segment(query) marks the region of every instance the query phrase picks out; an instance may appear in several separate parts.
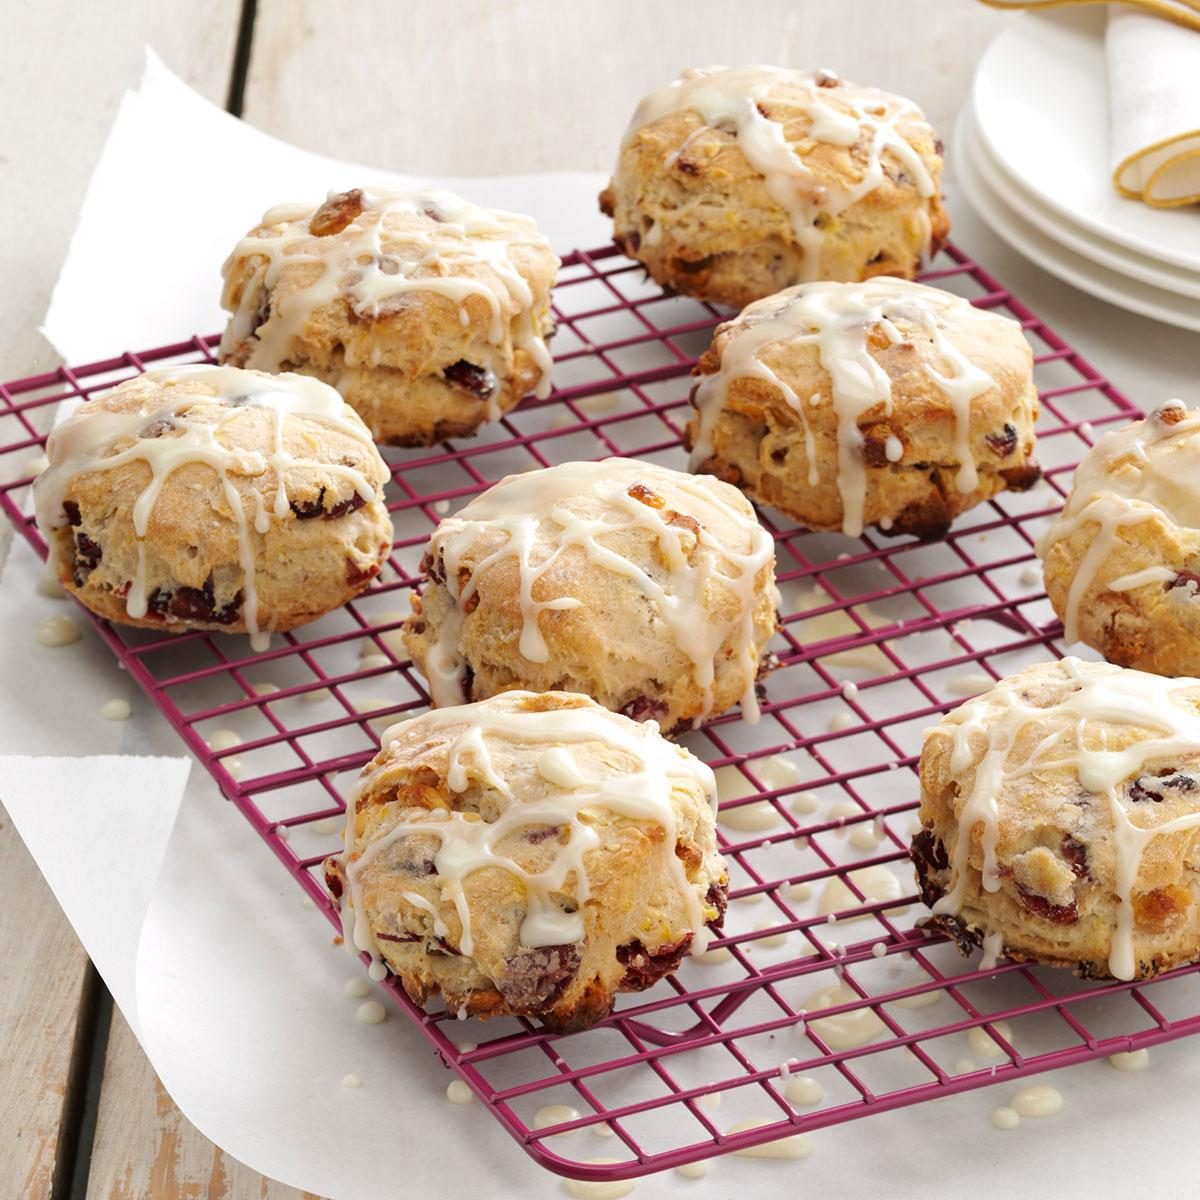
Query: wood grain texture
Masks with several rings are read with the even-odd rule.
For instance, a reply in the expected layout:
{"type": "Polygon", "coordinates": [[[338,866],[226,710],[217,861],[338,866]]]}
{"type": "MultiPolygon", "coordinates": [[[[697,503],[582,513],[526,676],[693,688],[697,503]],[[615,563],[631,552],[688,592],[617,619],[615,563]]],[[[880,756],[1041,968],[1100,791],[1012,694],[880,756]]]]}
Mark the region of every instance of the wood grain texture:
{"type": "Polygon", "coordinates": [[[608,168],[637,99],[690,64],[765,62],[801,67],[828,66],[859,82],[875,84],[913,97],[947,134],[981,50],[1009,17],[967,0],[761,0],[743,4],[712,0],[670,3],[623,0],[448,0],[434,3],[357,0],[349,5],[323,0],[260,0],[244,115],[256,126],[314,151],[408,172],[476,174],[608,168]]]}
{"type": "Polygon", "coordinates": [[[47,1200],[52,1195],[75,1046],[89,965],[76,937],[6,815],[0,809],[0,873],[9,900],[0,919],[0,953],[4,966],[4,984],[0,991],[0,1044],[3,1048],[3,1067],[0,1071],[0,1188],[4,1194],[28,1200],[47,1200]]]}
{"type": "Polygon", "coordinates": [[[190,1124],[167,1095],[124,1019],[115,1012],[106,1055],[98,1121],[86,1194],[88,1200],[320,1200],[312,1195],[268,1180],[222,1152],[190,1124]]]}
{"type": "Polygon", "coordinates": [[[0,294],[0,380],[51,368],[58,360],[37,331],[65,254],[86,187],[124,90],[135,88],[141,77],[145,44],[152,45],[169,66],[203,94],[224,104],[241,0],[122,0],[121,4],[42,0],[0,4],[0,72],[4,97],[0,107],[0,276],[6,283],[0,294]]]}

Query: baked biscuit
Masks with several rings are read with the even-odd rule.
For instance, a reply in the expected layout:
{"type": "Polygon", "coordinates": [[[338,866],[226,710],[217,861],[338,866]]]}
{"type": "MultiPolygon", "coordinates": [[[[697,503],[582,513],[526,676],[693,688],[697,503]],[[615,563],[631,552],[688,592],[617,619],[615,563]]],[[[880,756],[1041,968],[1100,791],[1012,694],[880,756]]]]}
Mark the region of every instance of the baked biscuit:
{"type": "Polygon", "coordinates": [[[940,197],[941,142],[919,109],[907,99],[842,81],[830,71],[806,72],[766,66],[694,69],[642,100],[624,137],[615,174],[600,198],[601,209],[614,219],[614,239],[665,288],[737,308],[799,282],[821,279],[856,281],[878,274],[911,277],[946,238],[950,225],[940,197]]]}
{"type": "Polygon", "coordinates": [[[1169,682],[1151,674],[1070,658],[1027,668],[953,711],[927,734],[920,762],[922,828],[913,841],[912,854],[924,900],[933,908],[932,924],[955,936],[964,952],[981,942],[992,959],[1001,953],[1018,960],[1072,967],[1082,977],[1146,978],[1200,956],[1200,679],[1169,682]]]}
{"type": "Polygon", "coordinates": [[[428,580],[404,629],[404,639],[438,706],[482,699],[510,689],[577,691],[635,719],[655,719],[669,733],[685,729],[740,702],[750,720],[757,716],[756,684],[775,625],[774,543],[743,496],[718,480],[698,478],[648,463],[615,459],[570,463],[506,478],[439,524],[423,561],[428,580]]]}
{"type": "Polygon", "coordinates": [[[574,1032],[608,1015],[619,991],[641,991],[675,969],[687,953],[702,951],[723,918],[728,875],[717,852],[714,825],[715,781],[708,767],[646,726],[607,711],[582,695],[512,691],[477,704],[434,710],[387,730],[380,753],[368,764],[350,800],[345,851],[326,862],[327,883],[341,901],[348,944],[385,961],[417,1004],[440,995],[451,1013],[486,1017],[509,1014],[539,1018],[550,1030],[574,1032]]]}
{"type": "Polygon", "coordinates": [[[389,474],[362,421],[333,389],[315,379],[193,364],[147,372],[87,402],[50,434],[47,466],[34,485],[37,518],[60,583],[94,613],[121,624],[178,631],[208,629],[250,633],[261,647],[270,631],[292,629],[341,605],[362,591],[379,572],[392,546],[392,527],[382,493],[389,474]]]}
{"type": "Polygon", "coordinates": [[[331,195],[323,206],[285,205],[271,210],[235,248],[224,267],[223,306],[233,314],[221,342],[221,360],[244,367],[309,374],[336,386],[381,442],[416,447],[475,433],[482,423],[497,420],[528,394],[549,395],[551,361],[545,342],[551,331],[550,294],[559,261],[530,218],[474,205],[445,191],[402,193],[355,190],[331,195]]]}
{"type": "Polygon", "coordinates": [[[814,530],[836,530],[857,537],[866,526],[923,537],[940,537],[960,513],[1005,489],[1025,490],[1040,478],[1033,457],[1039,403],[1032,377],[1032,353],[1018,323],[941,290],[903,280],[879,278],[856,284],[826,282],[800,285],[758,302],[718,329],[695,371],[701,377],[691,396],[696,411],[684,433],[694,471],[715,474],[814,530]]]}
{"type": "Polygon", "coordinates": [[[1112,662],[1169,676],[1200,675],[1200,427],[1200,411],[1187,411],[1181,401],[1170,401],[1144,420],[1104,435],[1080,462],[1063,512],[1039,540],[1038,551],[1044,561],[1045,586],[1069,642],[1084,642],[1112,662]]]}

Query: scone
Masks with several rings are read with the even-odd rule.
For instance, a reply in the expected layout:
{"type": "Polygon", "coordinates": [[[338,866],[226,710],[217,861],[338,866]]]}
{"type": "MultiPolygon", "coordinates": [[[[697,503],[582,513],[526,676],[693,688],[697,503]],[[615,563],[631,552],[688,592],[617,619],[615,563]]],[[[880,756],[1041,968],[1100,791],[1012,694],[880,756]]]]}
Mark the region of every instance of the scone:
{"type": "Polygon", "coordinates": [[[607,711],[580,694],[513,692],[477,704],[435,710],[387,729],[380,753],[367,765],[350,799],[344,852],[326,862],[327,885],[341,900],[348,944],[386,962],[416,1003],[440,995],[451,1013],[486,1017],[509,1014],[539,1018],[550,1030],[574,1032],[608,1015],[618,992],[643,990],[676,968],[686,953],[702,951],[723,918],[728,875],[717,852],[714,826],[715,780],[707,766],[651,728],[607,711]]]}
{"type": "Polygon", "coordinates": [[[1104,435],[1080,462],[1064,510],[1038,542],[1048,595],[1063,624],[1066,641],[1087,643],[1113,662],[1169,676],[1200,675],[1200,431],[1200,411],[1188,412],[1180,401],[1170,401],[1144,420],[1104,435]]]}
{"type": "Polygon", "coordinates": [[[992,958],[1001,952],[1014,959],[1071,967],[1083,977],[1146,978],[1200,956],[1200,679],[1167,682],[1155,675],[1069,658],[1027,668],[953,711],[927,734],[920,762],[922,828],[913,841],[912,854],[924,900],[933,908],[932,924],[955,936],[964,952],[981,942],[992,958]]]}
{"type": "Polygon", "coordinates": [[[505,478],[436,527],[423,563],[428,580],[404,629],[405,644],[429,682],[432,701],[439,706],[483,699],[511,689],[580,691],[610,709],[638,719],[654,719],[668,732],[680,731],[739,702],[749,720],[757,717],[756,685],[775,626],[774,543],[743,496],[723,483],[632,460],[615,458],[600,462],[575,462],[505,478]]]}
{"type": "Polygon", "coordinates": [[[613,178],[600,198],[601,209],[614,220],[614,237],[626,254],[642,263],[654,280],[674,291],[739,307],[797,283],[820,279],[858,281],[874,275],[914,276],[924,256],[938,250],[950,228],[940,195],[942,144],[919,109],[906,99],[843,81],[830,71],[806,72],[767,66],[694,69],[642,100],[625,134],[613,178]]]}
{"type": "Polygon", "coordinates": [[[289,630],[334,609],[360,593],[379,572],[392,546],[393,532],[383,493],[389,473],[363,423],[334,390],[316,379],[202,365],[149,371],[87,402],[52,432],[47,449],[49,465],[33,486],[38,521],[60,583],[93,612],[116,623],[175,631],[202,629],[248,632],[261,649],[271,631],[289,630]]]}
{"type": "Polygon", "coordinates": [[[224,267],[223,306],[233,314],[221,342],[221,360],[243,367],[310,374],[335,386],[364,419],[378,442],[420,447],[475,433],[483,422],[497,420],[528,394],[549,395],[551,361],[545,342],[551,331],[550,292],[560,262],[529,217],[479,207],[445,191],[397,193],[356,189],[330,196],[323,206],[285,205],[271,210],[235,248],[224,267]]]}
{"type": "Polygon", "coordinates": [[[696,411],[684,434],[694,471],[715,474],[813,530],[837,530],[856,537],[867,527],[928,538],[943,535],[958,514],[1003,490],[1027,490],[1041,475],[1033,459],[1039,403],[1032,376],[1032,353],[1018,323],[941,290],[903,280],[879,278],[856,284],[824,282],[798,286],[749,306],[739,317],[718,327],[711,347],[699,360],[692,403],[696,411]]]}

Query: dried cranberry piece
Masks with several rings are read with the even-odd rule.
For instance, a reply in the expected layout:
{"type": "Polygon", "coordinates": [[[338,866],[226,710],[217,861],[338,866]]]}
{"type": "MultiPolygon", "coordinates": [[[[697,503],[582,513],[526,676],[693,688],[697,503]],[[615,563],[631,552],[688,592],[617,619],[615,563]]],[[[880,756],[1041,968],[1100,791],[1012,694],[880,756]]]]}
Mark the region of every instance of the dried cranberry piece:
{"type": "Polygon", "coordinates": [[[487,399],[493,395],[496,389],[496,377],[490,370],[462,359],[443,370],[442,374],[444,379],[456,387],[481,399],[487,399]]]}
{"type": "Polygon", "coordinates": [[[403,935],[396,935],[377,930],[372,932],[376,940],[399,944],[406,944],[418,942],[422,940],[418,935],[407,934],[403,935]]]}
{"type": "Polygon", "coordinates": [[[291,500],[289,504],[291,510],[298,520],[303,520],[313,519],[324,514],[323,504],[325,493],[323,486],[314,500],[306,501],[291,500]]]}
{"type": "Polygon", "coordinates": [[[1018,439],[1017,431],[1013,425],[1006,423],[1000,431],[990,433],[984,438],[988,445],[998,457],[1005,458],[1012,454],[1016,448],[1018,439]]]}
{"type": "Polygon", "coordinates": [[[1078,909],[1074,901],[1067,905],[1057,905],[1039,894],[1029,891],[1017,884],[1017,890],[1026,909],[1038,916],[1053,923],[1062,925],[1075,923],[1078,919],[1078,909]]]}
{"type": "Polygon", "coordinates": [[[81,526],[82,520],[80,510],[78,504],[72,500],[67,499],[63,501],[63,510],[67,518],[69,524],[73,527],[81,526]]]}
{"type": "Polygon", "coordinates": [[[1068,863],[1076,876],[1082,878],[1088,876],[1088,858],[1086,846],[1068,833],[1061,838],[1060,849],[1063,857],[1068,863]]]}
{"type": "Polygon", "coordinates": [[[552,1005],[567,987],[579,969],[580,957],[576,944],[568,943],[523,951],[508,960],[503,976],[497,983],[498,988],[509,1007],[515,1012],[533,1012],[552,1005]]]}
{"type": "Polygon", "coordinates": [[[1185,571],[1178,573],[1174,579],[1169,581],[1164,586],[1167,591],[1179,588],[1188,588],[1194,593],[1200,593],[1200,575],[1185,571]]]}
{"type": "Polygon", "coordinates": [[[936,872],[948,870],[950,863],[945,846],[932,831],[923,829],[913,837],[909,852],[916,871],[922,901],[931,908],[942,896],[945,890],[932,878],[936,872]]]}
{"type": "Polygon", "coordinates": [[[676,970],[690,947],[693,939],[690,932],[676,942],[662,946],[653,951],[648,951],[640,939],[635,939],[616,948],[616,958],[627,967],[619,986],[626,989],[645,990],[662,978],[676,970]]]}
{"type": "Polygon", "coordinates": [[[93,571],[102,559],[102,549],[97,543],[82,532],[76,532],[75,537],[74,570],[74,578],[77,585],[81,587],[88,574],[93,571]]]}
{"type": "Polygon", "coordinates": [[[461,689],[465,702],[473,702],[474,698],[473,693],[473,686],[475,675],[473,668],[468,664],[464,664],[462,670],[461,689]]]}
{"type": "Polygon", "coordinates": [[[364,506],[366,502],[365,498],[356,491],[348,498],[334,505],[325,512],[325,519],[336,519],[356,511],[364,506]]]}
{"type": "Polygon", "coordinates": [[[698,164],[683,156],[679,156],[676,160],[676,167],[683,173],[690,176],[695,177],[700,174],[700,168],[698,164]]]}
{"type": "Polygon", "coordinates": [[[644,696],[640,696],[627,704],[620,710],[622,714],[636,721],[644,721],[650,719],[660,719],[668,710],[668,705],[663,701],[644,696]]]}
{"type": "Polygon", "coordinates": [[[1155,786],[1144,786],[1141,780],[1154,777],[1140,776],[1129,788],[1129,799],[1135,803],[1148,801],[1154,803],[1160,803],[1164,798],[1161,789],[1182,792],[1192,792],[1198,787],[1197,780],[1192,776],[1180,773],[1155,778],[1155,786]]]}
{"type": "Polygon", "coordinates": [[[228,624],[236,621],[242,602],[242,591],[238,592],[225,607],[217,609],[212,578],[210,577],[200,589],[184,586],[172,590],[159,588],[149,597],[147,604],[148,611],[160,615],[167,615],[182,621],[210,622],[217,624],[228,624]]]}
{"type": "Polygon", "coordinates": [[[532,827],[523,835],[528,843],[536,845],[557,837],[560,832],[561,826],[551,826],[532,827]]]}
{"type": "Polygon", "coordinates": [[[728,906],[728,889],[726,883],[713,883],[705,894],[705,903],[717,910],[717,916],[707,923],[708,928],[719,933],[723,924],[724,917],[728,906]]]}

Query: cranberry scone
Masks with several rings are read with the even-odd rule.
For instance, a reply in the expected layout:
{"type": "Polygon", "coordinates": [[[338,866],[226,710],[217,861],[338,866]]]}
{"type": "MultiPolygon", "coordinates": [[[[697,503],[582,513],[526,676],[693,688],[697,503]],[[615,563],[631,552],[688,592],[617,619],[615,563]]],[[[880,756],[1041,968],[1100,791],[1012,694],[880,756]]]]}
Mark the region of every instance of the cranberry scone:
{"type": "Polygon", "coordinates": [[[51,562],[63,587],[92,611],[114,622],[175,632],[202,629],[249,633],[260,647],[272,630],[285,631],[315,619],[358,595],[379,572],[392,547],[393,529],[383,496],[389,473],[364,424],[334,389],[313,378],[202,365],[152,370],[88,401],[51,433],[47,450],[49,464],[33,487],[38,525],[50,546],[51,562]]]}
{"type": "Polygon", "coordinates": [[[1146,419],[1103,435],[1079,464],[1063,511],[1038,541],[1047,593],[1064,626],[1065,640],[1090,645],[1111,662],[1169,676],[1200,674],[1200,415],[1177,400],[1164,404],[1146,419]]]}
{"type": "Polygon", "coordinates": [[[598,462],[575,462],[507,477],[438,524],[423,562],[428,579],[404,628],[405,643],[429,683],[432,701],[439,706],[479,700],[510,689],[578,691],[636,719],[655,719],[667,732],[681,731],[740,702],[750,720],[757,716],[756,685],[769,660],[765,650],[777,624],[773,542],[740,492],[713,478],[696,477],[645,462],[616,458],[598,462]]]}
{"type": "Polygon", "coordinates": [[[949,222],[941,200],[942,143],[917,106],[904,98],[847,82],[828,70],[811,72],[757,65],[695,69],[642,99],[625,134],[613,178],[600,198],[601,209],[614,220],[614,239],[661,284],[674,291],[739,307],[796,283],[820,279],[856,281],[875,275],[914,276],[924,256],[934,253],[948,235],[949,222]]]}
{"type": "Polygon", "coordinates": [[[931,924],[955,937],[964,952],[981,943],[987,954],[1072,968],[1084,978],[1147,978],[1200,957],[1200,679],[1174,680],[1108,664],[1069,659],[1029,667],[951,712],[927,734],[920,762],[921,825],[911,849],[923,898],[933,909],[931,924]]]}
{"type": "Polygon", "coordinates": [[[331,195],[322,206],[284,205],[271,209],[234,249],[224,268],[223,306],[233,314],[221,343],[221,360],[240,366],[313,375],[335,386],[363,418],[378,442],[425,447],[445,438],[467,436],[511,410],[526,394],[549,394],[551,360],[545,343],[553,328],[549,297],[560,262],[529,217],[478,206],[445,191],[405,193],[357,189],[331,195]]]}
{"type": "Polygon", "coordinates": [[[707,766],[645,725],[607,711],[582,695],[512,691],[477,704],[434,710],[390,728],[350,797],[344,851],[326,861],[327,884],[341,903],[348,944],[387,964],[417,1004],[440,996],[450,1012],[486,1018],[502,1015],[532,1016],[554,1031],[574,1031],[591,1025],[611,1012],[617,992],[643,990],[677,968],[685,954],[702,951],[722,923],[728,876],[715,844],[715,778],[707,766]]]}
{"type": "Polygon", "coordinates": [[[692,400],[695,412],[684,433],[693,471],[717,475],[811,529],[860,535],[865,527],[929,538],[943,535],[958,515],[1003,490],[1026,490],[1041,476],[1033,457],[1039,404],[1033,380],[1033,354],[1017,322],[941,290],[905,280],[879,278],[860,283],[824,282],[800,285],[748,306],[737,318],[717,327],[711,347],[698,362],[692,400]]]}

